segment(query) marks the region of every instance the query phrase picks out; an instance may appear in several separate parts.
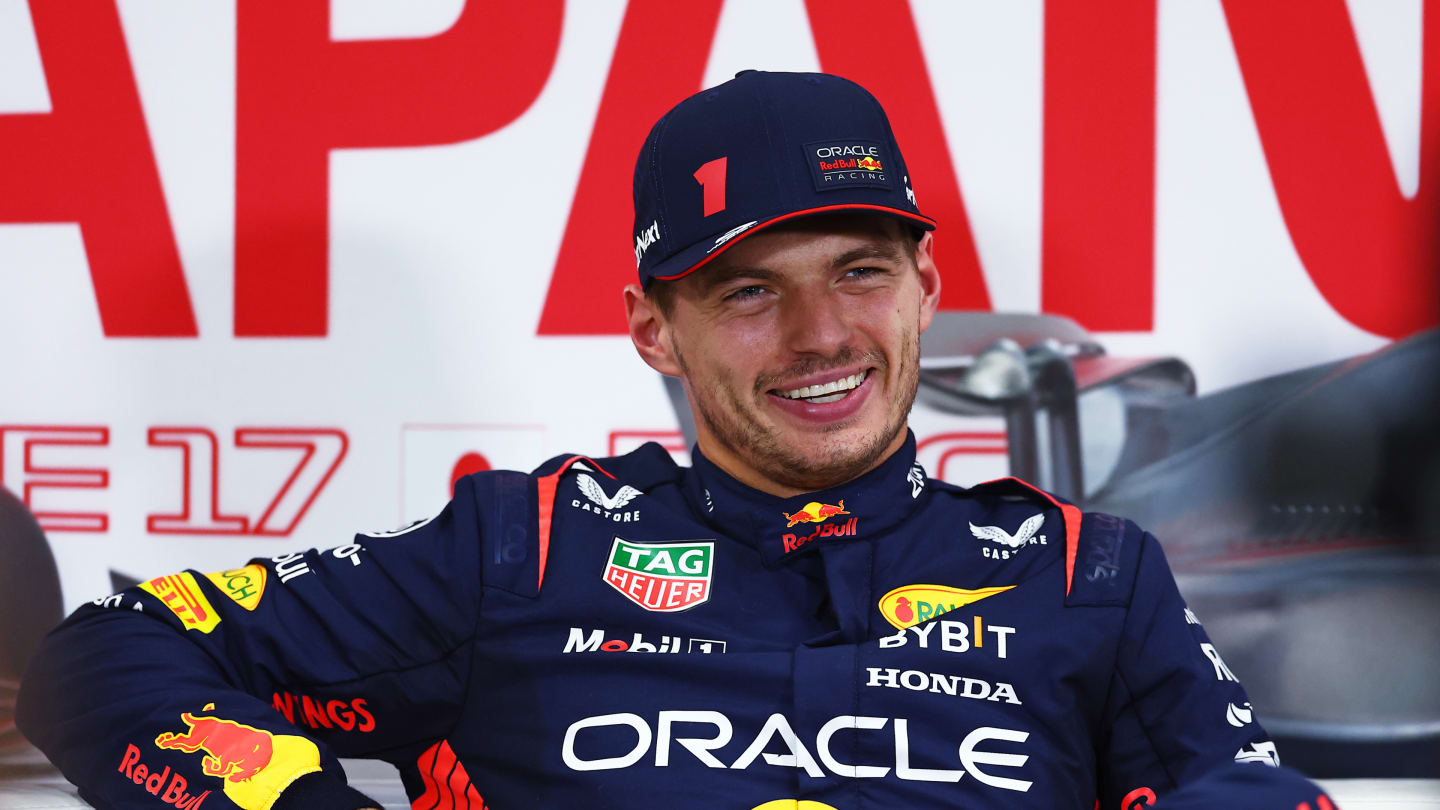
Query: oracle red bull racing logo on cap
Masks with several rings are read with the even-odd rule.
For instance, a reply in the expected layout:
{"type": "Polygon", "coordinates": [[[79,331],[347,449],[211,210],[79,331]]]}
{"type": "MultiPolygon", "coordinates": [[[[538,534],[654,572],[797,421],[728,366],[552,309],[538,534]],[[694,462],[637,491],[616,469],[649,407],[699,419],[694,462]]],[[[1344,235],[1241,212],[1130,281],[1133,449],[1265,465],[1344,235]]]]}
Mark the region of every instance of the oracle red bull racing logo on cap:
{"type": "Polygon", "coordinates": [[[845,139],[807,143],[804,147],[815,190],[822,191],[863,186],[892,189],[892,182],[887,175],[885,165],[888,159],[885,153],[885,146],[878,142],[858,139],[845,139]]]}
{"type": "Polygon", "coordinates": [[[698,541],[656,544],[631,542],[617,536],[614,540],[603,576],[606,583],[634,603],[648,611],[661,612],[678,612],[690,609],[709,600],[711,594],[714,548],[714,541],[698,541]]]}
{"type": "MultiPolygon", "coordinates": [[[[313,742],[301,736],[277,734],[227,719],[184,712],[179,717],[188,727],[183,733],[165,732],[156,737],[154,743],[158,748],[179,750],[188,753],[205,752],[200,768],[205,775],[223,779],[223,792],[237,805],[248,810],[263,810],[273,804],[275,797],[300,776],[321,770],[319,751],[313,742]]],[[[203,711],[212,711],[215,704],[209,703],[203,711]]]]}

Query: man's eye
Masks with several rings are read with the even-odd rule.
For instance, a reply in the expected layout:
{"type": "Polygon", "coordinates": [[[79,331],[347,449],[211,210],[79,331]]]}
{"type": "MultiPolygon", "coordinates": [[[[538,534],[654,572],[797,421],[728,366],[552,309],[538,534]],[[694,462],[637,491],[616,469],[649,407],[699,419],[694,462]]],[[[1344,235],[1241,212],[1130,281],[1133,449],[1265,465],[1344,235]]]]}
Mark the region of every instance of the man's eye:
{"type": "Polygon", "coordinates": [[[874,267],[859,267],[850,269],[846,276],[858,278],[870,278],[886,274],[888,272],[882,268],[874,267]]]}
{"type": "Polygon", "coordinates": [[[741,301],[748,300],[763,294],[764,288],[757,285],[752,285],[738,289],[725,296],[725,301],[741,301]]]}

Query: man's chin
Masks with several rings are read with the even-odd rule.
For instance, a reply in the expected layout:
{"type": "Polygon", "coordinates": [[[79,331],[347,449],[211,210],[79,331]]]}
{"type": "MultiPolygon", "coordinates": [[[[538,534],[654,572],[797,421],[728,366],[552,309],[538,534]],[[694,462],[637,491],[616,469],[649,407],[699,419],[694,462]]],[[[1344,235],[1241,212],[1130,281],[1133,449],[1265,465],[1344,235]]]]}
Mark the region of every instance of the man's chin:
{"type": "Polygon", "coordinates": [[[893,438],[881,431],[860,429],[853,425],[830,432],[815,433],[813,427],[800,436],[791,433],[783,439],[777,453],[760,461],[759,468],[766,471],[769,477],[792,488],[813,491],[831,488],[858,477],[879,464],[887,454],[893,438]]]}

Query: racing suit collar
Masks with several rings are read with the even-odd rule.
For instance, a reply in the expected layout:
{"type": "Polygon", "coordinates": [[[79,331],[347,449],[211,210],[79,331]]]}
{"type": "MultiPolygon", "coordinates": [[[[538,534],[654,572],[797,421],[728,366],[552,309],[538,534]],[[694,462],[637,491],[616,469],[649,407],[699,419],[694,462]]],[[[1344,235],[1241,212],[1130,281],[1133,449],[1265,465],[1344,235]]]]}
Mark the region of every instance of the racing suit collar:
{"type": "Polygon", "coordinates": [[[915,461],[916,439],[908,430],[906,442],[879,466],[856,479],[833,488],[784,498],[765,493],[739,482],[705,457],[698,447],[692,449],[693,466],[684,488],[693,508],[720,531],[757,549],[766,565],[776,565],[817,547],[879,537],[899,525],[918,507],[925,496],[925,472],[915,461]]]}

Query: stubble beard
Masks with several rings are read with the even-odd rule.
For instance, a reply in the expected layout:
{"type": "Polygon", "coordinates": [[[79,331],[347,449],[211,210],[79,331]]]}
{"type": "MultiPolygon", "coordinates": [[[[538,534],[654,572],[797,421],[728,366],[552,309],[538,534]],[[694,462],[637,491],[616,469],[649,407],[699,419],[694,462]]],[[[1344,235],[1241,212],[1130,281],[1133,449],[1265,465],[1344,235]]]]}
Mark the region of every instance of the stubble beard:
{"type": "MultiPolygon", "coordinates": [[[[756,405],[742,400],[738,392],[745,391],[756,397],[765,397],[775,377],[765,377],[752,386],[717,381],[708,390],[689,385],[692,404],[715,440],[765,478],[788,488],[814,492],[849,482],[875,467],[906,425],[918,388],[918,374],[920,347],[918,332],[907,330],[902,336],[902,354],[897,376],[898,388],[886,423],[876,435],[861,437],[856,447],[837,443],[808,448],[791,447],[782,440],[782,432],[755,419],[756,405]]],[[[862,353],[846,349],[831,360],[812,364],[814,368],[794,368],[786,375],[799,376],[864,361],[884,380],[890,365],[880,352],[862,353]]],[[[678,343],[671,346],[687,382],[694,379],[678,343]]],[[[840,423],[826,427],[826,432],[839,433],[850,426],[840,423]]]]}

